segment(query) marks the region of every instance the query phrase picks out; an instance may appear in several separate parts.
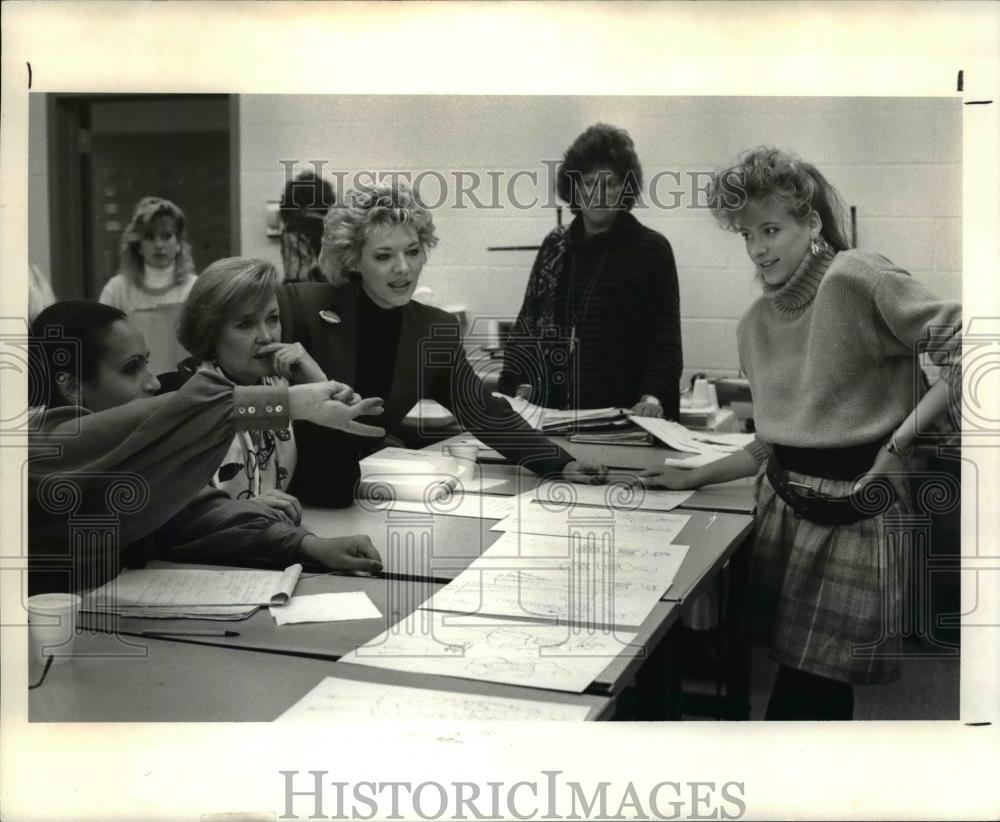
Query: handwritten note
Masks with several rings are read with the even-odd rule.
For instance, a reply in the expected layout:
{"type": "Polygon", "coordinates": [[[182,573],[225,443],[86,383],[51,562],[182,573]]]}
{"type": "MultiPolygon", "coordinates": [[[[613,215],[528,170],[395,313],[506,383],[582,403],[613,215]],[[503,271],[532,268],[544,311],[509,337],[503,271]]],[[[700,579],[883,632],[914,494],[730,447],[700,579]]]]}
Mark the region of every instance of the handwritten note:
{"type": "Polygon", "coordinates": [[[90,605],[111,608],[121,606],[198,606],[275,605],[288,602],[302,572],[302,565],[296,564],[283,571],[236,569],[126,569],[113,580],[91,593],[88,599],[90,605]]]}
{"type": "Polygon", "coordinates": [[[294,596],[284,605],[270,607],[270,612],[278,626],[289,624],[343,621],[381,618],[381,613],[364,591],[294,596]]]}
{"type": "Polygon", "coordinates": [[[359,681],[332,676],[325,679],[281,716],[278,720],[305,721],[424,721],[457,720],[466,721],[504,720],[509,721],[585,721],[592,709],[588,705],[562,703],[538,699],[518,699],[359,681]]]}

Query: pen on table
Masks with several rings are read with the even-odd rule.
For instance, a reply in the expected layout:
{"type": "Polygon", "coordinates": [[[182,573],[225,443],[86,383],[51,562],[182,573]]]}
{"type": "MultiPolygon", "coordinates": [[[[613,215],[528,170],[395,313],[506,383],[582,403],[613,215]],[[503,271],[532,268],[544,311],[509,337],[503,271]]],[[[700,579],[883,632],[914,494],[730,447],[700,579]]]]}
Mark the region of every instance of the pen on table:
{"type": "Polygon", "coordinates": [[[141,632],[141,636],[158,637],[188,636],[203,637],[235,637],[239,636],[239,632],[227,630],[222,631],[200,630],[145,630],[141,632]]]}

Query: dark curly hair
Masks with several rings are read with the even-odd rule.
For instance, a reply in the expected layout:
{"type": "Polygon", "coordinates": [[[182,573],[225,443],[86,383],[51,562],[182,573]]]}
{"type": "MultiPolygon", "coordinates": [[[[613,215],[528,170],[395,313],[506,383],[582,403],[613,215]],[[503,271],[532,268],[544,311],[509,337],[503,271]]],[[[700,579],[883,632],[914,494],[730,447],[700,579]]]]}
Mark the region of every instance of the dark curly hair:
{"type": "Polygon", "coordinates": [[[286,183],[279,208],[279,216],[286,230],[306,236],[309,240],[315,255],[319,255],[323,230],[323,219],[328,211],[336,202],[335,192],[331,183],[312,171],[304,171],[286,183]]]}
{"type": "Polygon", "coordinates": [[[556,174],[556,191],[559,197],[570,205],[572,213],[577,214],[581,211],[578,194],[583,175],[596,169],[609,169],[619,177],[623,184],[620,203],[627,210],[631,210],[638,200],[643,180],[642,170],[633,141],[625,129],[603,123],[596,123],[581,133],[567,150],[556,174]]]}
{"type": "Polygon", "coordinates": [[[708,196],[709,206],[720,225],[727,230],[736,231],[738,220],[749,205],[756,203],[781,203],[796,220],[805,221],[813,210],[817,213],[822,224],[821,235],[835,250],[842,251],[851,248],[844,231],[844,207],[838,192],[813,165],[802,161],[789,152],[770,147],[759,147],[743,154],[739,162],[716,172],[709,187],[708,196]]]}

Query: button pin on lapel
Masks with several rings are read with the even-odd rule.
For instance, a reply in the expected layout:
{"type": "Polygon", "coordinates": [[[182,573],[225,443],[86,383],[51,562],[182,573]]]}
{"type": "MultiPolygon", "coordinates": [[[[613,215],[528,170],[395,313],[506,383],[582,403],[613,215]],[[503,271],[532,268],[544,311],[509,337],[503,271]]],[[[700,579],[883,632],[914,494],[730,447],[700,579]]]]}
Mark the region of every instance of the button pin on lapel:
{"type": "Polygon", "coordinates": [[[325,322],[331,324],[340,324],[342,321],[341,317],[335,312],[329,309],[325,309],[318,312],[321,319],[325,322]]]}

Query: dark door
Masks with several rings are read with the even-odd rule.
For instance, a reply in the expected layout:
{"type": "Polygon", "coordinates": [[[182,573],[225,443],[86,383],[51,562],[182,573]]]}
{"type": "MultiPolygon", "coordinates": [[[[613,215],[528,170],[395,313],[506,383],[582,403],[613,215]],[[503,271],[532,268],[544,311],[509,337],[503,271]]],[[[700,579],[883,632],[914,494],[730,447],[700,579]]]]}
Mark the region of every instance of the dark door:
{"type": "MultiPolygon", "coordinates": [[[[175,202],[187,216],[186,231],[198,272],[217,258],[232,255],[234,182],[230,151],[230,99],[223,95],[73,96],[57,100],[57,108],[72,112],[68,125],[56,131],[55,138],[63,142],[55,150],[68,159],[57,167],[69,174],[57,182],[75,208],[53,201],[53,279],[62,285],[60,296],[97,297],[105,283],[118,269],[120,239],[136,204],[143,196],[160,196],[175,202]]],[[[49,122],[58,125],[59,117],[49,122]]]]}

